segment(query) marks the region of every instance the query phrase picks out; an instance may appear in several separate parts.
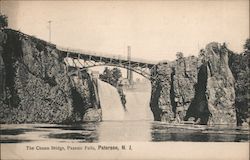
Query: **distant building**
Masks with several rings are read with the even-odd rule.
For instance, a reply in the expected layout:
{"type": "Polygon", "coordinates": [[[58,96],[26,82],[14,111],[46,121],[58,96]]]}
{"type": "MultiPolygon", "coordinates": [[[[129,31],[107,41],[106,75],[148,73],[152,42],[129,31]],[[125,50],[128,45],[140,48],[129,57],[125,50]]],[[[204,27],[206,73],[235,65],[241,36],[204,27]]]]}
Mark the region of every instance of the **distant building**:
{"type": "Polygon", "coordinates": [[[129,84],[130,84],[128,79],[126,78],[120,78],[118,82],[118,83],[123,85],[124,86],[129,86],[129,84]]]}
{"type": "Polygon", "coordinates": [[[100,74],[99,71],[92,71],[91,74],[94,79],[98,79],[100,74]]]}

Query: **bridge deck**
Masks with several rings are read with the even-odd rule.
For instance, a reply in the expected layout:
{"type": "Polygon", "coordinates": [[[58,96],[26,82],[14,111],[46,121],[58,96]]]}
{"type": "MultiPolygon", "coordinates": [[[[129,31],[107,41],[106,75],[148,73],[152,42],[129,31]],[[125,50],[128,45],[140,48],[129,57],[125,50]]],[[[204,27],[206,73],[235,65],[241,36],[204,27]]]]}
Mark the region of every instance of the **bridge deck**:
{"type": "MultiPolygon", "coordinates": [[[[110,62],[111,59],[112,61],[112,63],[116,64],[120,63],[124,64],[129,62],[127,58],[128,57],[120,56],[122,55],[117,55],[105,54],[88,51],[79,50],[68,48],[62,47],[49,42],[43,40],[33,36],[23,33],[19,31],[8,28],[6,28],[5,31],[10,32],[14,32],[21,36],[22,36],[27,39],[30,38],[37,41],[37,42],[42,43],[46,45],[48,45],[54,48],[56,48],[60,51],[61,51],[63,57],[67,57],[73,58],[75,59],[79,57],[79,58],[84,60],[88,60],[91,55],[91,57],[92,60],[96,60],[97,62],[101,60],[105,62],[110,62]]],[[[147,66],[147,68],[150,68],[156,65],[158,62],[146,60],[144,59],[131,58],[130,63],[132,65],[138,65],[139,67],[143,67],[147,66]]]]}
{"type": "MultiPolygon", "coordinates": [[[[119,64],[120,63],[125,64],[123,63],[128,63],[129,61],[126,57],[118,55],[105,54],[105,55],[103,54],[86,51],[79,50],[75,50],[66,48],[58,47],[56,48],[62,52],[63,56],[68,57],[75,59],[79,59],[88,60],[91,56],[91,60],[93,60],[97,62],[111,62],[115,64],[119,64]]],[[[131,58],[130,63],[132,65],[136,65],[139,67],[143,67],[147,66],[147,68],[150,68],[156,65],[157,63],[155,62],[141,59],[131,58]]]]}

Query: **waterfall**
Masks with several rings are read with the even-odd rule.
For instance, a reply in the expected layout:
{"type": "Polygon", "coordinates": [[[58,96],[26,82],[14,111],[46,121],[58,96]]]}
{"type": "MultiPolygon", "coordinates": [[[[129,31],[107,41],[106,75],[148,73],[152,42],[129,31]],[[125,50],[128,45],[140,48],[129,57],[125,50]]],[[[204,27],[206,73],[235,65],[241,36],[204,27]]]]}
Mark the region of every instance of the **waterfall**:
{"type": "Polygon", "coordinates": [[[98,92],[100,100],[100,103],[102,111],[102,119],[103,121],[112,120],[124,120],[124,114],[125,114],[124,110],[120,97],[116,88],[109,84],[98,79],[98,92]]]}
{"type": "Polygon", "coordinates": [[[153,120],[153,115],[151,109],[150,111],[149,103],[151,94],[149,90],[149,92],[140,92],[132,91],[134,92],[125,91],[125,93],[127,101],[126,106],[127,110],[125,118],[125,120],[153,120]]]}

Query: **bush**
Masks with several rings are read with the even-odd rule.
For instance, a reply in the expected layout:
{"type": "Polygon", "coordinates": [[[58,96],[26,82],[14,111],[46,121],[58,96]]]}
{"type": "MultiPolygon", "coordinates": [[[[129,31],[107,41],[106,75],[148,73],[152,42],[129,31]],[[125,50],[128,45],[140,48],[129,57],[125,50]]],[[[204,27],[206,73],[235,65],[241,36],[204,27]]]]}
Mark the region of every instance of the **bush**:
{"type": "Polygon", "coordinates": [[[103,74],[100,75],[100,78],[101,80],[106,82],[114,86],[114,87],[118,87],[117,86],[119,80],[122,76],[121,70],[118,68],[109,69],[108,67],[105,67],[105,71],[104,69],[103,74]]]}
{"type": "Polygon", "coordinates": [[[8,27],[8,17],[5,15],[0,14],[0,29],[2,29],[8,27]]]}
{"type": "Polygon", "coordinates": [[[244,49],[249,50],[250,50],[250,38],[248,38],[245,43],[244,45],[244,49]]]}

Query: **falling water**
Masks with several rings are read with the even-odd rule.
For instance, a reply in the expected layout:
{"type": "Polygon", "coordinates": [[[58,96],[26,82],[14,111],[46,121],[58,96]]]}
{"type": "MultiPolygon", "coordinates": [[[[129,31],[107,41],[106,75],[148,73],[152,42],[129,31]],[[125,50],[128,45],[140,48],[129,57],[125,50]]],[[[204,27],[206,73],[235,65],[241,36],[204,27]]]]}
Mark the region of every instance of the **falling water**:
{"type": "MultiPolygon", "coordinates": [[[[125,120],[130,120],[149,121],[153,121],[153,115],[151,110],[150,109],[150,105],[149,107],[151,93],[150,90],[145,90],[147,91],[125,91],[126,99],[127,100],[126,107],[127,111],[125,116],[125,120]]],[[[147,87],[146,85],[145,88],[147,87]]]]}
{"type": "Polygon", "coordinates": [[[124,116],[125,114],[123,106],[121,102],[121,100],[116,88],[107,83],[100,80],[98,80],[98,92],[100,100],[100,103],[102,111],[102,119],[103,121],[112,120],[124,120],[124,116]]]}

